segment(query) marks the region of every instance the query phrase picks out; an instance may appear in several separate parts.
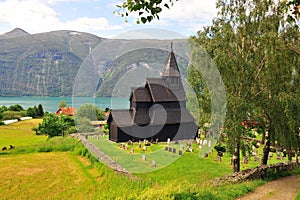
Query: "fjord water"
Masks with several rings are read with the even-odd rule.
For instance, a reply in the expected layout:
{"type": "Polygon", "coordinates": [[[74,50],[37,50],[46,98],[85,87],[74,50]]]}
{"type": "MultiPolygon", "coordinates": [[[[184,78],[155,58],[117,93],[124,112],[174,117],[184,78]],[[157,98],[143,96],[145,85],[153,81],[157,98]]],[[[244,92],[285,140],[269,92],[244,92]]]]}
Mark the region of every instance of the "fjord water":
{"type": "Polygon", "coordinates": [[[88,104],[86,103],[94,104],[98,107],[103,110],[107,107],[111,109],[125,109],[129,108],[129,102],[128,98],[96,97],[98,98],[86,97],[39,97],[27,96],[24,96],[20,97],[0,97],[0,106],[4,105],[8,107],[8,106],[17,104],[21,105],[25,110],[29,107],[38,106],[40,103],[43,107],[45,112],[46,111],[51,112],[56,112],[61,101],[65,101],[66,102],[68,107],[72,106],[78,109],[81,105],[88,104]]]}

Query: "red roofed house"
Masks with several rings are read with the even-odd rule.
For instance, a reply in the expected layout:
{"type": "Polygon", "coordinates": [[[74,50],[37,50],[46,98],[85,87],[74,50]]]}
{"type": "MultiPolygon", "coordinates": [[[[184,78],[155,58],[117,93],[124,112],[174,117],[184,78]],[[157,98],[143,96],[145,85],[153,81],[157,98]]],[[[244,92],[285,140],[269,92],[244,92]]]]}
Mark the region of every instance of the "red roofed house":
{"type": "Polygon", "coordinates": [[[72,116],[76,115],[76,108],[72,107],[65,107],[63,108],[59,108],[56,112],[57,115],[61,115],[59,114],[72,116]]]}

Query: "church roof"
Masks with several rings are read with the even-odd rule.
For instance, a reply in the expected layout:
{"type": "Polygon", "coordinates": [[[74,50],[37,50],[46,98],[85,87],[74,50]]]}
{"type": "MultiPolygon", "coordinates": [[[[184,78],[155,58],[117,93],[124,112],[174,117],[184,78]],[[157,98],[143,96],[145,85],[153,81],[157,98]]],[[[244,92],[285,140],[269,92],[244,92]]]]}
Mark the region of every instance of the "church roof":
{"type": "Polygon", "coordinates": [[[131,96],[130,97],[130,101],[133,100],[136,102],[151,102],[151,96],[149,92],[149,89],[144,87],[141,87],[137,88],[132,88],[131,96]]]}
{"type": "Polygon", "coordinates": [[[174,53],[173,52],[173,48],[171,43],[171,51],[169,53],[168,58],[166,62],[166,66],[164,71],[162,75],[162,77],[170,76],[173,77],[180,77],[180,73],[179,70],[174,53]]]}
{"type": "Polygon", "coordinates": [[[159,78],[147,78],[146,87],[147,88],[149,88],[149,91],[152,98],[153,102],[168,102],[181,101],[185,101],[185,92],[182,86],[180,90],[172,90],[168,88],[168,84],[165,79],[159,78]]]}

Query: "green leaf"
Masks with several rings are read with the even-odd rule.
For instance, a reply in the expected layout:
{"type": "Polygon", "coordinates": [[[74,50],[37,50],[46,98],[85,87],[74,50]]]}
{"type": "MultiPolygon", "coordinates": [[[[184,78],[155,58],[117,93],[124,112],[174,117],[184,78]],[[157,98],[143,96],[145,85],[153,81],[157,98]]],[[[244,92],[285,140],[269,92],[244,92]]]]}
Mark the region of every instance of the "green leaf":
{"type": "Polygon", "coordinates": [[[141,17],[141,20],[144,25],[147,21],[147,18],[143,17],[141,17]]]}

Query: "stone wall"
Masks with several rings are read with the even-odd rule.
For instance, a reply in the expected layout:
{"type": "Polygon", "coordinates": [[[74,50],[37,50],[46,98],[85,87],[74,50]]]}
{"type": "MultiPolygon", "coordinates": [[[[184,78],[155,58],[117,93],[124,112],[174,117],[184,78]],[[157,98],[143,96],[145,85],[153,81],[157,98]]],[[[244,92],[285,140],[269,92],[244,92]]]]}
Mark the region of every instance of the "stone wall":
{"type": "Polygon", "coordinates": [[[240,182],[248,180],[264,178],[269,175],[275,175],[281,172],[288,171],[295,169],[300,166],[299,165],[299,164],[295,162],[283,162],[285,163],[280,163],[267,165],[263,165],[256,167],[252,169],[243,170],[243,171],[236,173],[234,173],[231,175],[217,179],[217,183],[232,182],[240,182]]]}

